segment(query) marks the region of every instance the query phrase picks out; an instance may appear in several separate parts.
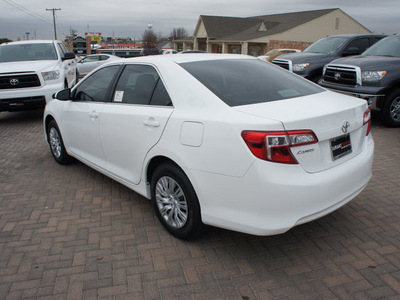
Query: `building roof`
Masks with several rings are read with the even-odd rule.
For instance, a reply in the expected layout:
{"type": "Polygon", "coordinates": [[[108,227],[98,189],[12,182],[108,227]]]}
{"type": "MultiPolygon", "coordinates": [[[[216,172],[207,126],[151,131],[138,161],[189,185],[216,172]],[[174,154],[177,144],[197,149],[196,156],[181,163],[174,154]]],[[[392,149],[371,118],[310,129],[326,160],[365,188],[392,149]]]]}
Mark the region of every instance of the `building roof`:
{"type": "Polygon", "coordinates": [[[309,11],[297,12],[259,16],[244,18],[217,16],[200,16],[206,29],[209,39],[240,40],[247,40],[269,35],[281,33],[339,9],[337,8],[332,9],[328,9],[309,11]]]}

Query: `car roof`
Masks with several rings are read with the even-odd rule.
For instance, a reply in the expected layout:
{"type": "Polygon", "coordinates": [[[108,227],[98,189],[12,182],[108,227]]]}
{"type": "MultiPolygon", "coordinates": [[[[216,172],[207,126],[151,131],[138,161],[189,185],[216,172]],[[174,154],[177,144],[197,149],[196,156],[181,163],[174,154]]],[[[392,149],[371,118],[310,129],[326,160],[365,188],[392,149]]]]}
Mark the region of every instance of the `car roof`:
{"type": "Polygon", "coordinates": [[[222,54],[200,53],[194,53],[192,54],[181,55],[159,56],[148,56],[144,57],[128,58],[124,60],[127,63],[143,62],[144,63],[153,63],[165,61],[172,61],[176,63],[182,63],[202,61],[216,60],[231,59],[258,59],[251,56],[246,55],[234,54],[222,54]]]}
{"type": "Polygon", "coordinates": [[[59,42],[60,41],[52,40],[28,40],[26,41],[22,41],[8,42],[3,44],[3,45],[24,44],[40,44],[47,43],[51,44],[55,42],[59,42]]]}
{"type": "Polygon", "coordinates": [[[388,35],[380,34],[342,34],[338,35],[331,35],[326,37],[344,37],[348,38],[357,37],[385,37],[388,35]]]}

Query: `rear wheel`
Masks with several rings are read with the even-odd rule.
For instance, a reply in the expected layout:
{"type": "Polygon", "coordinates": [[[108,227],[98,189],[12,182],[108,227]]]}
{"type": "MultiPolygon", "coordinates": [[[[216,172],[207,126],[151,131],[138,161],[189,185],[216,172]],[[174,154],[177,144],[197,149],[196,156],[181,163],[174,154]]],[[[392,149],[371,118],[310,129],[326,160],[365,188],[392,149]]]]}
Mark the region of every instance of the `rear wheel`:
{"type": "Polygon", "coordinates": [[[59,129],[55,120],[51,120],[53,121],[50,121],[47,127],[48,142],[49,142],[51,152],[53,157],[58,163],[63,164],[68,164],[72,162],[73,158],[67,154],[61,135],[59,129]]]}
{"type": "Polygon", "coordinates": [[[200,206],[195,191],[188,178],[180,168],[170,163],[166,163],[159,166],[155,171],[152,177],[151,186],[152,205],[158,218],[164,227],[173,235],[179,238],[184,239],[192,238],[200,234],[203,230],[204,226],[201,220],[200,206]]]}
{"type": "Polygon", "coordinates": [[[382,122],[386,125],[390,127],[399,127],[400,125],[400,90],[397,90],[393,92],[386,98],[381,112],[382,122]]]}

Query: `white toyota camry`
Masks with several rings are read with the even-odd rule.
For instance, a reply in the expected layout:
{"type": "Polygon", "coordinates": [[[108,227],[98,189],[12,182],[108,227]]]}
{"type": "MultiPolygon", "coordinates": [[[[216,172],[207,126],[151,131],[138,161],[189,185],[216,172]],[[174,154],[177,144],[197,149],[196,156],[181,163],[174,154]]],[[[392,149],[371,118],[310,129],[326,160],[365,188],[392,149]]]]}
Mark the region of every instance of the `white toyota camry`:
{"type": "Polygon", "coordinates": [[[45,133],[54,159],[63,165],[75,158],[150,199],[161,223],[172,234],[182,239],[194,237],[201,232],[205,224],[257,235],[269,235],[282,233],[297,225],[319,218],[341,207],[359,194],[366,186],[371,176],[374,146],[370,132],[371,114],[366,101],[328,91],[281,68],[254,58],[242,55],[190,54],[136,58],[112,62],[95,70],[72,89],[60,91],[54,100],[47,104],[44,116],[45,133]]]}

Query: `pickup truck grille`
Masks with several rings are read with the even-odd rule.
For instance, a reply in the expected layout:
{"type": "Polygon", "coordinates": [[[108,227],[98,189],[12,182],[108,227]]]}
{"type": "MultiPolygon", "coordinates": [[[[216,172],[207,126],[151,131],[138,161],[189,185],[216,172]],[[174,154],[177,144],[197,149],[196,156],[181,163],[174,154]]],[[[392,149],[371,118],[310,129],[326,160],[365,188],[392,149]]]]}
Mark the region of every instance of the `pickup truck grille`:
{"type": "Polygon", "coordinates": [[[356,86],[357,84],[357,72],[356,68],[352,67],[329,65],[328,65],[324,73],[323,79],[326,83],[327,82],[334,84],[337,84],[349,86],[356,86]]]}
{"type": "Polygon", "coordinates": [[[10,74],[0,74],[0,90],[9,89],[28,88],[33,87],[37,87],[41,85],[38,77],[37,74],[14,74],[16,75],[10,74]]]}
{"type": "Polygon", "coordinates": [[[272,63],[283,68],[287,70],[290,70],[290,64],[288,60],[278,59],[276,59],[272,61],[272,63]]]}

